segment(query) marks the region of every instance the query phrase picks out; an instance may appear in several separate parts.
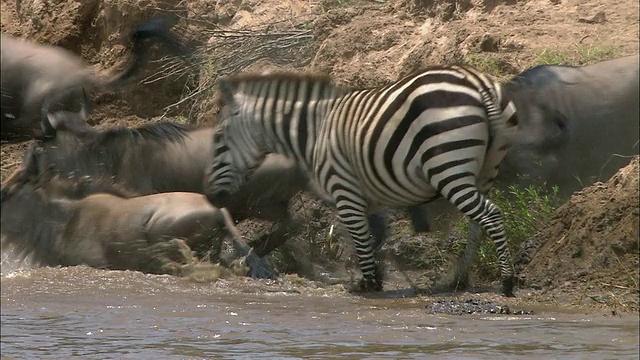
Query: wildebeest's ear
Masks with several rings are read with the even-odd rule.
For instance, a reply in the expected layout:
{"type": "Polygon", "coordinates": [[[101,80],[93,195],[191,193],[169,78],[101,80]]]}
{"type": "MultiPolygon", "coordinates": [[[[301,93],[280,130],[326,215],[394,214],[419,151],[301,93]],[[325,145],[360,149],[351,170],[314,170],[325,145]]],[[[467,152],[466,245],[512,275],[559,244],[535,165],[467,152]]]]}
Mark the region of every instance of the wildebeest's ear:
{"type": "Polygon", "coordinates": [[[225,76],[218,79],[217,83],[220,91],[220,102],[226,106],[229,106],[232,111],[240,107],[235,97],[235,90],[228,80],[229,79],[225,76]]]}
{"type": "Polygon", "coordinates": [[[25,180],[31,177],[37,177],[40,173],[38,157],[37,158],[38,142],[34,140],[30,144],[23,159],[22,167],[24,171],[25,180]]]}
{"type": "Polygon", "coordinates": [[[37,166],[37,159],[35,159],[35,153],[36,141],[32,141],[29,146],[23,159],[21,164],[19,166],[2,184],[3,194],[7,195],[6,194],[12,186],[17,184],[24,183],[28,182],[31,176],[37,175],[38,171],[37,166]]]}

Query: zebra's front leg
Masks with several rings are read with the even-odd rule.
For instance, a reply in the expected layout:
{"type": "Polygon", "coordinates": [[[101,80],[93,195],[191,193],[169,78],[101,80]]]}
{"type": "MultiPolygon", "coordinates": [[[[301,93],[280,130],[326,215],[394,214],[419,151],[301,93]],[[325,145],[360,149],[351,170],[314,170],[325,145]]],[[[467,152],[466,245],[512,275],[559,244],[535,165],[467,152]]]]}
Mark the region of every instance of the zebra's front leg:
{"type": "Polygon", "coordinates": [[[336,205],[338,210],[338,214],[342,222],[347,228],[354,242],[356,252],[360,269],[363,277],[358,284],[350,289],[351,292],[364,292],[381,291],[383,286],[382,273],[382,268],[376,264],[375,249],[374,239],[371,236],[366,212],[367,206],[365,202],[357,203],[351,200],[337,200],[336,205]]]}

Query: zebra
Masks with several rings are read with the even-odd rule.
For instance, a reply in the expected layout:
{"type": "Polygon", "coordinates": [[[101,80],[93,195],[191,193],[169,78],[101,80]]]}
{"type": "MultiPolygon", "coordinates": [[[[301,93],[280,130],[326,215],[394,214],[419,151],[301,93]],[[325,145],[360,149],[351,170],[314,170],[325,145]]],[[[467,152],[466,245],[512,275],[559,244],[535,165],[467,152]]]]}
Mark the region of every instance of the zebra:
{"type": "Polygon", "coordinates": [[[358,89],[336,85],[326,75],[289,73],[245,74],[223,77],[218,80],[220,109],[218,129],[214,135],[213,159],[205,174],[205,193],[212,204],[223,207],[267,154],[273,152],[296,159],[314,178],[318,186],[332,202],[354,242],[362,277],[354,292],[382,291],[382,277],[376,264],[374,247],[365,214],[379,207],[410,207],[444,197],[470,219],[468,246],[459,266],[465,272],[475,252],[483,229],[495,243],[500,264],[503,295],[512,297],[515,277],[512,261],[507,247],[502,212],[486,195],[498,173],[498,167],[519,128],[516,107],[497,80],[470,67],[459,65],[429,67],[383,87],[358,89]]]}

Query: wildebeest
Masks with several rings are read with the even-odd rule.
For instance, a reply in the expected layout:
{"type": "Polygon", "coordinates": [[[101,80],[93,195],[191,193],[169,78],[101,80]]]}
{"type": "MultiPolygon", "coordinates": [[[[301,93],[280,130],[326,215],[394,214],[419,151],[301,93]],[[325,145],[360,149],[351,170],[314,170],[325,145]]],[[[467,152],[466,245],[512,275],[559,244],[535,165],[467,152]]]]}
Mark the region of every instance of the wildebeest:
{"type": "Polygon", "coordinates": [[[501,177],[503,182],[519,182],[523,184],[541,180],[560,187],[560,193],[564,197],[598,180],[606,180],[627,163],[629,159],[613,156],[615,154],[628,156],[638,154],[639,124],[639,55],[632,55],[584,66],[541,65],[523,72],[510,81],[506,86],[518,89],[512,93],[524,100],[518,110],[536,121],[547,121],[551,118],[560,119],[566,128],[563,136],[544,134],[545,141],[537,142],[535,146],[515,145],[507,155],[502,168],[504,172],[501,177]],[[529,175],[532,180],[524,181],[516,177],[517,172],[529,175]],[[541,162],[539,166],[534,165],[536,161],[541,162]]]}
{"type": "MultiPolygon", "coordinates": [[[[500,174],[497,179],[497,187],[513,184],[524,186],[535,184],[559,185],[559,198],[564,198],[598,179],[605,180],[611,176],[621,167],[628,163],[627,159],[611,156],[615,154],[627,155],[638,154],[639,122],[639,55],[633,55],[584,66],[540,65],[524,71],[503,85],[517,104],[518,117],[525,120],[521,122],[524,126],[512,145],[500,167],[500,174]]],[[[464,288],[468,282],[469,267],[475,256],[483,235],[477,223],[470,222],[466,249],[456,266],[450,286],[464,288]]],[[[435,213],[433,204],[427,204],[424,208],[425,213],[435,213]]]]}
{"type": "Polygon", "coordinates": [[[21,166],[3,185],[1,200],[1,224],[2,242],[14,246],[20,256],[32,256],[36,263],[49,266],[63,266],[86,265],[93,267],[120,270],[137,270],[150,273],[169,273],[179,275],[195,261],[192,250],[197,252],[211,248],[214,241],[220,244],[227,231],[223,213],[209,204],[202,194],[179,192],[136,196],[107,178],[67,178],[56,175],[54,171],[42,170],[36,144],[32,142],[21,166]]]}
{"type": "MultiPolygon", "coordinates": [[[[58,132],[56,138],[43,143],[42,164],[52,165],[65,177],[96,177],[107,176],[117,183],[142,195],[169,192],[188,192],[203,193],[203,182],[205,167],[209,165],[214,127],[195,128],[172,121],[145,124],[136,128],[113,128],[101,131],[90,141],[85,141],[66,131],[58,132]]],[[[306,175],[292,160],[275,154],[268,156],[227,208],[236,223],[248,218],[267,220],[275,223],[275,229],[254,242],[256,254],[261,257],[268,254],[300,230],[299,224],[293,220],[289,211],[289,203],[299,191],[315,191],[306,175]]],[[[386,222],[381,214],[373,214],[370,218],[374,228],[374,235],[380,245],[386,234],[386,222]]],[[[252,268],[252,275],[258,277],[269,275],[252,268]]]]}
{"type": "Polygon", "coordinates": [[[30,129],[40,136],[52,136],[55,130],[65,127],[81,136],[92,130],[86,124],[89,106],[86,91],[96,88],[103,91],[110,91],[124,84],[134,76],[148,60],[151,40],[158,40],[180,55],[187,55],[188,51],[182,46],[177,38],[170,30],[174,24],[163,18],[157,17],[149,20],[136,27],[129,37],[133,43],[132,52],[133,58],[128,67],[118,74],[108,78],[104,78],[95,74],[92,68],[86,66],[82,58],[61,47],[34,43],[5,34],[1,35],[1,125],[3,134],[22,129],[30,129]]]}

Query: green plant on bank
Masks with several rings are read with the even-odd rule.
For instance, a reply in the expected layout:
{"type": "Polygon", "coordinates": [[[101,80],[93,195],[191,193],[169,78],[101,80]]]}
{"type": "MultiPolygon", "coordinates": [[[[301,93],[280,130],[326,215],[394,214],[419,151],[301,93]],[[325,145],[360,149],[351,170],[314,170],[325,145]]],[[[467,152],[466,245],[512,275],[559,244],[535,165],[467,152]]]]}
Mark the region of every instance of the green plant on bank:
{"type": "MultiPolygon", "coordinates": [[[[622,56],[622,46],[615,44],[611,44],[589,45],[579,44],[574,47],[568,48],[558,48],[554,49],[546,48],[534,51],[534,57],[523,70],[540,65],[559,65],[582,66],[612,59],[617,57],[622,56]]],[[[519,72],[501,53],[490,53],[484,52],[467,54],[462,58],[462,62],[499,79],[504,81],[509,79],[519,72]]]]}
{"type": "MultiPolygon", "coordinates": [[[[515,185],[510,185],[506,191],[494,188],[489,193],[489,198],[503,211],[504,223],[508,246],[512,256],[518,252],[521,244],[535,233],[548,219],[560,203],[558,196],[558,187],[554,186],[549,192],[544,186],[530,186],[525,188],[515,185]]],[[[474,273],[478,274],[485,280],[496,280],[500,278],[499,263],[494,243],[488,239],[485,234],[479,247],[474,267],[474,273]]],[[[456,255],[462,254],[466,246],[466,237],[468,226],[467,218],[463,218],[454,225],[454,231],[460,234],[460,239],[453,245],[453,250],[456,255]]]]}
{"type": "Polygon", "coordinates": [[[189,122],[188,118],[182,115],[179,115],[175,117],[175,121],[178,123],[183,124],[189,124],[189,122]]]}
{"type": "Polygon", "coordinates": [[[463,63],[464,63],[482,72],[493,76],[500,80],[507,80],[514,75],[512,70],[513,68],[507,61],[501,58],[498,54],[482,53],[467,54],[463,59],[463,63]]]}
{"type": "Polygon", "coordinates": [[[343,250],[341,246],[340,242],[336,235],[337,228],[336,225],[331,225],[328,230],[325,237],[324,241],[320,248],[320,254],[325,257],[333,259],[341,258],[343,250]]]}
{"type": "Polygon", "coordinates": [[[321,0],[320,5],[323,12],[326,12],[332,9],[339,9],[362,4],[366,4],[369,2],[362,0],[321,0]]]}
{"type": "Polygon", "coordinates": [[[535,52],[536,57],[531,66],[557,64],[575,66],[580,66],[587,65],[621,56],[622,49],[620,45],[607,43],[608,44],[591,45],[577,44],[575,48],[561,49],[552,49],[546,48],[535,52]]]}

